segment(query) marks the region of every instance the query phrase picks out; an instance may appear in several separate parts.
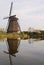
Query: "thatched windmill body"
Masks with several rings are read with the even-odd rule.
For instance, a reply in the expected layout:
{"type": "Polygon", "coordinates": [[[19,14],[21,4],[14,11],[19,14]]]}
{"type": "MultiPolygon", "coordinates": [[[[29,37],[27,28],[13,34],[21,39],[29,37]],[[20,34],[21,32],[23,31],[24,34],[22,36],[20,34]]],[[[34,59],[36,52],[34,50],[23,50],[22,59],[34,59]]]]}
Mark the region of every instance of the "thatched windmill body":
{"type": "Polygon", "coordinates": [[[12,9],[13,3],[12,1],[11,6],[9,16],[10,17],[5,17],[4,19],[7,19],[8,18],[8,26],[7,30],[8,34],[10,32],[16,32],[21,31],[18,21],[18,17],[17,19],[16,15],[11,16],[12,9]]]}

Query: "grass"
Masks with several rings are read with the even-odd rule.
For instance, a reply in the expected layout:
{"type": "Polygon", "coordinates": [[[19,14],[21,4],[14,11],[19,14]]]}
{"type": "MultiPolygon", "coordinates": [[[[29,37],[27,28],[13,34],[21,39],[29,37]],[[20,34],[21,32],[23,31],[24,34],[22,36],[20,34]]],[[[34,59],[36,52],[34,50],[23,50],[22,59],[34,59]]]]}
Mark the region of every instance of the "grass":
{"type": "Polygon", "coordinates": [[[28,35],[23,33],[1,33],[0,36],[0,38],[11,38],[9,39],[13,38],[15,39],[19,38],[24,39],[28,38],[28,35]]]}
{"type": "MultiPolygon", "coordinates": [[[[26,39],[30,38],[30,34],[29,36],[28,34],[23,32],[17,33],[18,32],[14,33],[16,32],[12,33],[0,32],[0,39],[3,38],[1,39],[6,38],[12,39],[10,38],[14,39],[18,39],[18,38],[22,39],[26,39]]],[[[39,39],[41,38],[39,37],[38,37],[39,39]]],[[[32,36],[33,36],[33,35],[32,34],[32,36]]]]}

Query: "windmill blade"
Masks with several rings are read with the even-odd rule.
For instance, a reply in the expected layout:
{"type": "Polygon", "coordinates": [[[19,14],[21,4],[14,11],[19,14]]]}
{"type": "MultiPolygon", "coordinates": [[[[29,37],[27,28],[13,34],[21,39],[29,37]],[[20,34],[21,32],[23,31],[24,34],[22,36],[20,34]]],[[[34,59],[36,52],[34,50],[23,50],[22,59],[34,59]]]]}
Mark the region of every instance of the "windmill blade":
{"type": "Polygon", "coordinates": [[[8,19],[10,17],[5,17],[2,19],[8,19]]]}
{"type": "Polygon", "coordinates": [[[2,18],[4,19],[8,19],[10,17],[14,16],[15,17],[17,15],[14,15],[6,17],[2,18]]]}
{"type": "Polygon", "coordinates": [[[21,31],[21,29],[19,24],[17,20],[17,22],[19,29],[20,33],[21,31]]]}
{"type": "Polygon", "coordinates": [[[3,19],[8,19],[11,15],[12,10],[13,2],[11,2],[10,12],[8,17],[4,17],[3,19]]]}
{"type": "Polygon", "coordinates": [[[11,4],[9,16],[10,18],[11,15],[13,3],[12,1],[11,4]]]}

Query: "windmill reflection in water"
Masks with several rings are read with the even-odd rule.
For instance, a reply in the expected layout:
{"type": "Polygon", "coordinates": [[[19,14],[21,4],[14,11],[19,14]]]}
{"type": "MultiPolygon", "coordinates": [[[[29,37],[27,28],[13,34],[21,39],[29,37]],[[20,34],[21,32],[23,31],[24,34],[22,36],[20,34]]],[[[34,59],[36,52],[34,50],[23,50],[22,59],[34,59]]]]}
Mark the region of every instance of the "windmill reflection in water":
{"type": "Polygon", "coordinates": [[[4,51],[4,53],[9,54],[10,65],[12,65],[12,60],[11,56],[16,57],[16,55],[14,54],[18,53],[18,49],[20,42],[20,40],[16,39],[7,39],[8,44],[7,45],[8,51],[4,51]]]}

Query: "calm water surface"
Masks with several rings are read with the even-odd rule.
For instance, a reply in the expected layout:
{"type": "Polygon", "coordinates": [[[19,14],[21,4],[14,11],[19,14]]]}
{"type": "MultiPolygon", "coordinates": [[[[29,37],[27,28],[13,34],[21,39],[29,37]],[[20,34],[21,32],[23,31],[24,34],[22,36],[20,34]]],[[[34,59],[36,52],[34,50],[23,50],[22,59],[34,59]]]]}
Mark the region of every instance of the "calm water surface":
{"type": "Polygon", "coordinates": [[[35,41],[31,39],[24,40],[20,40],[8,39],[3,39],[5,40],[1,40],[0,43],[0,65],[44,65],[44,40],[39,41],[35,41]]]}

